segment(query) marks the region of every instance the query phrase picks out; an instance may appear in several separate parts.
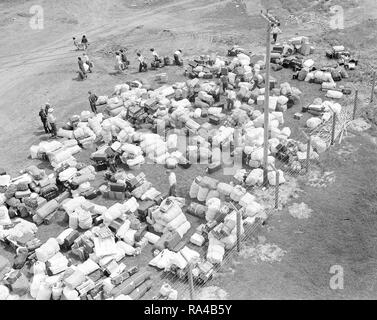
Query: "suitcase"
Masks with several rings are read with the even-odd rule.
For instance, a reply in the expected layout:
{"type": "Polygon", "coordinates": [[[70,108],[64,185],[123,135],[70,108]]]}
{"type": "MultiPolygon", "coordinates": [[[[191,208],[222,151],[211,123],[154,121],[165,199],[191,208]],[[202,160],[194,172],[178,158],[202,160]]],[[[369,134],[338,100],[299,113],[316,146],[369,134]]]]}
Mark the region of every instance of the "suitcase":
{"type": "Polygon", "coordinates": [[[92,159],[92,160],[100,163],[103,162],[107,161],[108,157],[107,154],[97,154],[93,156],[92,159]]]}
{"type": "Polygon", "coordinates": [[[191,165],[192,165],[190,161],[185,158],[185,159],[179,162],[178,165],[179,166],[183,168],[183,169],[187,169],[191,167],[191,165]]]}
{"type": "Polygon", "coordinates": [[[88,200],[92,200],[96,198],[99,194],[99,191],[96,189],[92,188],[88,190],[81,194],[84,198],[88,200]]]}
{"type": "Polygon", "coordinates": [[[271,69],[276,72],[282,70],[283,68],[283,66],[279,64],[275,63],[274,63],[271,65],[271,69]]]}
{"type": "Polygon", "coordinates": [[[97,172],[103,171],[107,170],[108,166],[106,162],[99,162],[95,164],[94,163],[94,167],[96,171],[97,172]]]}
{"type": "Polygon", "coordinates": [[[209,116],[209,120],[208,122],[213,125],[219,125],[220,123],[220,118],[216,116],[212,115],[209,116]]]}
{"type": "Polygon", "coordinates": [[[146,223],[142,223],[141,227],[135,234],[134,238],[136,242],[137,242],[141,241],[145,234],[146,234],[148,226],[146,223]]]}
{"type": "Polygon", "coordinates": [[[182,239],[180,235],[175,231],[174,231],[170,233],[166,239],[164,244],[166,248],[172,251],[173,251],[174,247],[175,247],[180,243],[182,239]]]}
{"type": "Polygon", "coordinates": [[[121,183],[109,183],[109,185],[110,191],[119,192],[125,192],[126,190],[126,185],[121,183]]]}
{"type": "Polygon", "coordinates": [[[155,206],[155,201],[152,201],[149,200],[145,201],[141,201],[139,202],[138,215],[140,219],[140,220],[145,221],[145,220],[148,215],[148,211],[151,207],[155,206]]]}
{"type": "Polygon", "coordinates": [[[342,91],[342,93],[346,95],[350,95],[352,93],[352,89],[350,88],[343,88],[342,91]]]}
{"type": "Polygon", "coordinates": [[[209,165],[206,170],[207,173],[210,174],[214,173],[220,170],[221,170],[222,167],[221,162],[217,162],[215,163],[209,164],[209,165]]]}

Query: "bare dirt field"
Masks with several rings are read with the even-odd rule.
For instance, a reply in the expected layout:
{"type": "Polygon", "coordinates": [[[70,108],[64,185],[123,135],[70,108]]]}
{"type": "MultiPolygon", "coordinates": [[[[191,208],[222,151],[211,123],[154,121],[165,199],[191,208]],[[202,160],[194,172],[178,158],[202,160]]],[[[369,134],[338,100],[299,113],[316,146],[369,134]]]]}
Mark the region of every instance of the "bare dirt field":
{"type": "MultiPolygon", "coordinates": [[[[29,10],[34,1],[0,1],[0,97],[0,166],[14,175],[26,165],[32,163],[28,158],[30,146],[45,138],[38,115],[39,108],[47,102],[53,103],[60,127],[72,115],[88,109],[87,92],[91,89],[99,95],[111,94],[115,85],[130,80],[140,79],[158,87],[153,79],[157,71],[151,71],[140,76],[137,70],[136,51],[141,50],[149,57],[149,48],[154,47],[162,55],[170,55],[177,49],[183,49],[185,58],[212,53],[223,55],[232,44],[239,44],[255,53],[264,54],[265,24],[258,14],[262,8],[268,8],[282,19],[283,40],[296,35],[308,36],[317,49],[313,57],[316,61],[324,60],[324,51],[334,44],[343,44],[359,56],[360,66],[349,79],[359,88],[361,107],[369,96],[371,67],[377,65],[377,2],[372,0],[325,1],[271,0],[249,0],[244,2],[228,0],[154,0],[150,1],[132,0],[93,0],[89,2],[81,0],[38,1],[44,11],[44,30],[33,30],[29,24],[29,10]],[[85,33],[90,41],[88,54],[96,66],[86,82],[75,81],[78,53],[73,50],[72,37],[80,38],[85,33]],[[330,31],[322,26],[328,21],[330,4],[343,4],[345,30],[330,31]],[[120,48],[127,48],[132,67],[122,75],[114,74],[114,52],[120,48]],[[293,23],[288,17],[291,13],[299,18],[299,23],[293,23]]],[[[248,256],[237,257],[209,284],[218,286],[226,291],[230,299],[375,299],[377,252],[375,248],[377,221],[377,157],[376,126],[368,131],[345,138],[342,143],[329,150],[313,170],[334,172],[336,180],[323,188],[312,187],[303,179],[298,181],[302,192],[294,202],[307,204],[313,211],[308,219],[297,219],[291,216],[286,208],[276,214],[261,232],[267,243],[275,244],[286,251],[280,262],[255,262],[248,256]],[[335,291],[329,287],[331,265],[341,265],[344,269],[344,289],[335,291]]],[[[186,195],[195,176],[203,173],[203,167],[195,167],[189,171],[177,171],[179,195],[186,195]]],[[[165,171],[145,167],[147,178],[164,192],[168,187],[165,171]]],[[[315,97],[325,97],[317,86],[301,82],[294,85],[303,91],[303,104],[310,103],[315,97]]],[[[51,227],[41,227],[39,237],[43,240],[56,235],[64,228],[60,222],[51,227]]],[[[183,68],[166,67],[170,82],[183,81],[183,68]]],[[[297,123],[292,118],[297,109],[288,112],[285,116],[287,125],[293,127],[295,137],[305,122],[297,123]]],[[[285,70],[272,74],[279,82],[292,81],[291,72],[285,70]]],[[[12,253],[0,246],[0,254],[12,259],[12,253]]]]}

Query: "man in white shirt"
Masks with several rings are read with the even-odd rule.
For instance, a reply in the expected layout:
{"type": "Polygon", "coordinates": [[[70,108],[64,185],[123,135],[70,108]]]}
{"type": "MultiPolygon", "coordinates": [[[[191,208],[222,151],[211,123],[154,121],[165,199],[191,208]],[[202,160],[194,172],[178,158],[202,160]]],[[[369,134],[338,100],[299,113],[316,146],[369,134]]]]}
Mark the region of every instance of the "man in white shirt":
{"type": "Polygon", "coordinates": [[[124,64],[122,61],[122,57],[120,53],[118,52],[116,52],[116,66],[118,70],[123,71],[125,69],[124,64]]]}
{"type": "Polygon", "coordinates": [[[54,109],[49,107],[48,112],[47,120],[50,125],[52,137],[55,138],[57,136],[56,119],[54,115],[53,114],[54,109]]]}
{"type": "Polygon", "coordinates": [[[152,48],[150,50],[152,53],[154,60],[154,61],[161,62],[161,60],[158,54],[155,50],[156,49],[152,48]]]}
{"type": "Polygon", "coordinates": [[[282,32],[280,28],[275,24],[273,24],[271,29],[271,33],[273,36],[273,43],[275,44],[277,41],[278,34],[281,34],[282,32]]]}
{"type": "Polygon", "coordinates": [[[170,170],[167,171],[167,172],[169,175],[169,187],[170,185],[169,192],[169,196],[171,196],[175,197],[176,195],[176,176],[174,172],[170,170]]]}
{"type": "Polygon", "coordinates": [[[174,58],[176,65],[181,66],[183,65],[182,56],[182,50],[177,50],[174,54],[174,58]]]}

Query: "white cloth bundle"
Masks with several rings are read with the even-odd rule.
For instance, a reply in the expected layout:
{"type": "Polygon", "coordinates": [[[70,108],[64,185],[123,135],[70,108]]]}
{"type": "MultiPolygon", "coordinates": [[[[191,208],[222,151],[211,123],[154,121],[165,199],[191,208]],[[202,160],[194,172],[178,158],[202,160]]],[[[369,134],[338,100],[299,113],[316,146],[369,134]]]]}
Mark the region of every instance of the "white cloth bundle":
{"type": "Polygon", "coordinates": [[[36,256],[38,260],[38,261],[45,262],[52,257],[58,252],[60,251],[60,248],[58,243],[56,239],[54,238],[50,238],[40,247],[35,250],[36,256]]]}
{"type": "Polygon", "coordinates": [[[255,201],[255,196],[254,196],[247,192],[240,200],[239,203],[242,207],[246,208],[249,204],[255,201]]]}
{"type": "Polygon", "coordinates": [[[91,213],[85,210],[78,208],[76,211],[78,215],[78,224],[81,229],[86,230],[90,229],[92,226],[92,222],[93,222],[91,213]]]}
{"type": "MultiPolygon", "coordinates": [[[[268,180],[270,185],[275,186],[277,183],[277,179],[276,172],[274,171],[270,171],[268,174],[268,180]]],[[[286,181],[284,177],[283,171],[279,170],[278,169],[279,173],[279,184],[284,184],[286,181]]]]}
{"type": "Polygon", "coordinates": [[[308,128],[313,129],[319,126],[322,122],[322,120],[320,118],[316,117],[311,117],[311,118],[307,120],[306,124],[308,128]]]}
{"type": "Polygon", "coordinates": [[[263,207],[258,203],[254,201],[250,203],[247,205],[245,213],[247,215],[245,216],[252,217],[259,213],[263,210],[263,207]]]}

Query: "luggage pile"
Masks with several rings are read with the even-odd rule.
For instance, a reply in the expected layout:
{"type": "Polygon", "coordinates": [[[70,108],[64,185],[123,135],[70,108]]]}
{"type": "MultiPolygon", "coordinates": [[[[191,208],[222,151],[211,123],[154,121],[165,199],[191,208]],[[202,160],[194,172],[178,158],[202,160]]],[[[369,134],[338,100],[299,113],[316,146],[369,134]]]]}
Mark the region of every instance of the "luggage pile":
{"type": "Polygon", "coordinates": [[[330,59],[336,59],[338,64],[338,65],[342,66],[347,70],[354,70],[358,64],[358,59],[352,57],[351,53],[345,49],[345,47],[341,45],[336,45],[338,46],[333,46],[330,50],[326,51],[326,57],[330,59]]]}
{"type": "MultiPolygon", "coordinates": [[[[98,103],[103,111],[96,115],[87,111],[71,117],[66,125],[59,131],[60,141],[44,142],[30,148],[31,158],[50,161],[54,171],[49,175],[35,167],[28,167],[20,177],[13,179],[5,174],[0,175],[0,238],[16,247],[27,248],[26,261],[33,278],[30,284],[15,268],[3,282],[6,287],[0,287],[0,295],[14,298],[29,293],[36,300],[59,300],[140,299],[151,289],[153,280],[150,272],[135,266],[130,268],[127,259],[151,248],[155,255],[148,265],[174,274],[181,279],[187,279],[188,264],[192,264],[195,282],[204,283],[212,277],[215,266],[221,264],[227,251],[235,246],[237,238],[237,211],[241,214],[241,231],[266,217],[264,209],[246,187],[262,186],[263,136],[264,115],[260,110],[264,101],[264,77],[261,73],[265,63],[259,62],[250,67],[250,57],[241,52],[228,64],[219,58],[201,57],[196,67],[201,66],[200,77],[151,90],[149,86],[136,81],[115,86],[112,96],[100,96],[98,103]],[[190,187],[191,203],[187,205],[184,198],[166,196],[156,189],[140,169],[146,162],[161,164],[172,171],[179,166],[187,170],[193,162],[208,164],[206,176],[197,177],[190,187]],[[208,71],[226,75],[229,79],[229,88],[237,88],[237,102],[227,121],[223,110],[219,85],[212,81],[200,81],[208,71]],[[38,224],[51,222],[58,210],[64,214],[67,227],[61,234],[42,244],[35,236],[38,224]],[[235,183],[225,183],[209,176],[226,165],[234,165],[240,158],[245,166],[234,177],[235,183]],[[79,151],[95,144],[99,147],[90,155],[93,165],[81,164],[75,157],[79,151]],[[93,201],[100,196],[115,202],[108,206],[98,205],[93,201]],[[98,188],[94,182],[99,176],[98,171],[103,171],[104,180],[98,188]],[[13,285],[15,278],[23,280],[20,291],[13,285]],[[193,218],[188,215],[198,218],[200,225],[194,230],[193,218]]],[[[300,103],[300,91],[286,83],[279,85],[272,78],[269,110],[270,131],[268,164],[273,165],[277,159],[290,165],[300,163],[305,153],[304,147],[290,138],[291,130],[284,126],[284,112],[293,105],[300,103]]],[[[175,291],[165,285],[160,295],[172,299],[178,297],[175,291]]],[[[277,184],[275,171],[269,166],[268,180],[270,185],[277,184]]],[[[313,149],[314,155],[321,145],[318,140],[313,149]]],[[[280,184],[285,183],[283,172],[280,172],[280,184]]]]}

